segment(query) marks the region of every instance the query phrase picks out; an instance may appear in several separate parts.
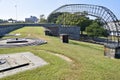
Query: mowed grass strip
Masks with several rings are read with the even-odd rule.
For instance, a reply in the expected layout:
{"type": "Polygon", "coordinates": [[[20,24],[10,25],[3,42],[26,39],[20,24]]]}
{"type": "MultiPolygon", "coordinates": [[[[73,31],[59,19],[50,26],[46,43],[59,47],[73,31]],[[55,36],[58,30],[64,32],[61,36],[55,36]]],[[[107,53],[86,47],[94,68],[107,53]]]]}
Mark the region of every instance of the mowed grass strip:
{"type": "MultiPolygon", "coordinates": [[[[28,26],[11,32],[11,34],[15,33],[19,33],[22,34],[18,37],[36,38],[40,38],[45,40],[49,43],[43,45],[35,46],[20,47],[12,48],[4,48],[0,49],[0,54],[5,54],[21,52],[31,52],[40,57],[41,57],[48,62],[49,62],[49,64],[45,66],[32,70],[24,71],[26,72],[21,72],[12,76],[11,76],[4,78],[0,79],[3,80],[119,80],[120,78],[120,60],[118,59],[111,59],[104,57],[104,47],[100,45],[88,43],[81,42],[72,40],[67,44],[62,43],[59,37],[45,36],[44,33],[44,28],[42,27],[35,27],[37,26],[30,27],[28,26]],[[68,62],[56,56],[49,54],[49,52],[51,52],[64,55],[68,57],[74,61],[71,63],[68,62]]],[[[6,38],[5,36],[4,38],[6,38]]]]}

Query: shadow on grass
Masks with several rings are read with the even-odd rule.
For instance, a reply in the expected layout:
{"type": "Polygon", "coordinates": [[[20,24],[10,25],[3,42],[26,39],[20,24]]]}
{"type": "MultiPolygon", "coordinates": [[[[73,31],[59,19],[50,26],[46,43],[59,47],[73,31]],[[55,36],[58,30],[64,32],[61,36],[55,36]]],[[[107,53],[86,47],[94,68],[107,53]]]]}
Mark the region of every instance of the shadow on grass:
{"type": "Polygon", "coordinates": [[[71,40],[70,44],[75,45],[79,45],[80,47],[81,44],[76,42],[72,42],[71,40]]]}
{"type": "Polygon", "coordinates": [[[70,41],[70,44],[73,45],[85,47],[94,49],[102,51],[103,50],[98,47],[96,46],[93,47],[91,44],[90,46],[88,42],[88,44],[86,43],[87,44],[81,43],[70,41]]]}

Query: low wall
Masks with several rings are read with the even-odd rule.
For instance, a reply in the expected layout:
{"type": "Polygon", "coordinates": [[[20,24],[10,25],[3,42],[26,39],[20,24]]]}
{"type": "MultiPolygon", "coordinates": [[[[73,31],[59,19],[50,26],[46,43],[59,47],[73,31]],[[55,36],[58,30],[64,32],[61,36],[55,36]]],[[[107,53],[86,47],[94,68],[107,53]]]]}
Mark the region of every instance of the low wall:
{"type": "Polygon", "coordinates": [[[59,34],[68,34],[70,39],[72,39],[79,40],[80,38],[80,27],[72,26],[70,27],[59,27],[59,34]]]}
{"type": "Polygon", "coordinates": [[[15,24],[17,25],[14,24],[12,25],[0,25],[0,36],[3,36],[8,33],[14,30],[24,27],[24,26],[20,24],[15,24]]]}
{"type": "MultiPolygon", "coordinates": [[[[3,35],[7,34],[12,31],[23,27],[26,26],[33,26],[31,27],[35,26],[39,26],[50,27],[54,27],[59,25],[53,24],[43,24],[35,23],[37,24],[28,23],[24,23],[22,24],[0,24],[0,36],[5,36],[3,35]]],[[[56,31],[52,31],[54,32],[56,31]]],[[[54,34],[56,33],[52,33],[54,34]]],[[[55,30],[56,30],[56,29],[55,28],[55,30]]],[[[57,33],[57,35],[58,35],[58,34],[57,33]]]]}
{"type": "Polygon", "coordinates": [[[0,25],[0,36],[3,36],[8,33],[14,30],[21,28],[25,26],[45,26],[43,27],[51,31],[51,34],[54,36],[60,36],[60,34],[68,34],[70,39],[72,39],[79,40],[80,38],[80,27],[74,26],[64,27],[60,25],[52,24],[10,24],[6,25],[0,25]]]}
{"type": "Polygon", "coordinates": [[[80,27],[74,26],[64,27],[60,26],[58,27],[45,27],[46,29],[50,31],[50,33],[54,36],[60,36],[60,34],[68,34],[70,39],[79,40],[80,38],[80,27]]]}
{"type": "Polygon", "coordinates": [[[44,27],[46,31],[47,29],[51,35],[54,36],[59,36],[59,27],[44,27]]]}

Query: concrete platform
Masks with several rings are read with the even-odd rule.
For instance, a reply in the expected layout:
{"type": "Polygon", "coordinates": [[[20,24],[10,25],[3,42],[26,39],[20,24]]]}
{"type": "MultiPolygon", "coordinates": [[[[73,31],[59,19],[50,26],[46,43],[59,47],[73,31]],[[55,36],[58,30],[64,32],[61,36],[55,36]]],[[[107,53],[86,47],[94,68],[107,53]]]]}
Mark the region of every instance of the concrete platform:
{"type": "Polygon", "coordinates": [[[17,40],[14,39],[16,38],[10,38],[6,39],[0,39],[0,48],[7,48],[18,47],[29,46],[33,46],[45,44],[48,42],[46,41],[41,39],[33,38],[20,38],[17,40]]]}
{"type": "Polygon", "coordinates": [[[19,72],[26,71],[24,70],[29,70],[39,67],[49,64],[41,58],[37,56],[36,56],[30,52],[24,52],[22,53],[8,54],[4,54],[0,55],[0,59],[4,59],[7,61],[3,64],[0,64],[0,78],[11,75],[15,74],[19,72]]]}

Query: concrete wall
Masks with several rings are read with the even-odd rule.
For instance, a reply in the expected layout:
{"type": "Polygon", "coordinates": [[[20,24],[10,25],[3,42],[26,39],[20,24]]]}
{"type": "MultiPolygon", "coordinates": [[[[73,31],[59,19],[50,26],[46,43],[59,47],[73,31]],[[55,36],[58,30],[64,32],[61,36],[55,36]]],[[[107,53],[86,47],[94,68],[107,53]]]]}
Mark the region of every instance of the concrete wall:
{"type": "Polygon", "coordinates": [[[70,39],[79,40],[80,38],[80,27],[75,26],[71,26],[67,27],[60,26],[58,27],[45,27],[47,31],[48,29],[52,35],[55,36],[60,36],[60,34],[68,34],[70,39]]]}
{"type": "Polygon", "coordinates": [[[57,27],[61,25],[54,24],[44,23],[38,24],[40,23],[33,24],[35,23],[26,23],[21,25],[28,26],[37,26],[50,27],[57,27]]]}
{"type": "Polygon", "coordinates": [[[44,26],[45,30],[49,31],[52,36],[59,36],[59,27],[45,27],[44,26]]]}
{"type": "MultiPolygon", "coordinates": [[[[28,23],[24,23],[22,24],[1,24],[0,27],[0,36],[3,36],[8,33],[14,30],[21,28],[25,26],[33,26],[31,27],[36,26],[50,27],[55,27],[59,25],[53,24],[36,24],[28,23]]],[[[54,29],[54,31],[52,32],[55,32],[56,29],[54,29]]],[[[54,33],[52,33],[54,34],[56,33],[54,33]]],[[[57,33],[57,35],[58,35],[58,34],[57,33]]]]}
{"type": "Polygon", "coordinates": [[[68,34],[70,39],[72,39],[79,40],[80,38],[80,27],[74,26],[64,27],[60,25],[52,24],[10,24],[12,25],[9,24],[7,25],[0,25],[0,36],[3,36],[8,33],[14,30],[21,28],[25,26],[45,26],[43,27],[51,31],[51,34],[54,36],[60,36],[60,34],[68,34]]]}
{"type": "Polygon", "coordinates": [[[79,40],[80,38],[80,27],[72,26],[70,27],[59,27],[59,34],[68,34],[70,39],[72,39],[79,40]]]}
{"type": "Polygon", "coordinates": [[[14,30],[24,27],[23,25],[17,25],[19,24],[15,25],[0,25],[0,36],[3,36],[8,33],[14,30]]]}

